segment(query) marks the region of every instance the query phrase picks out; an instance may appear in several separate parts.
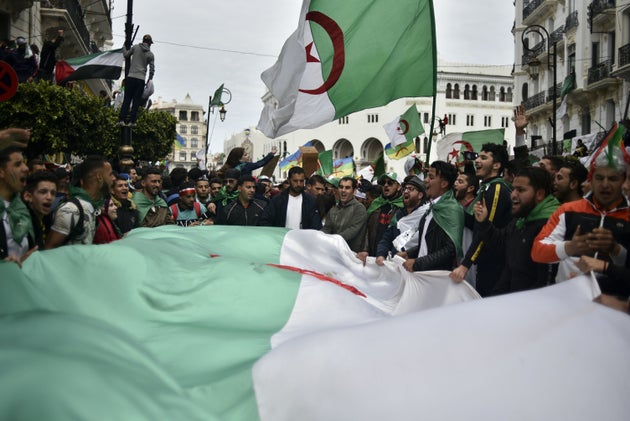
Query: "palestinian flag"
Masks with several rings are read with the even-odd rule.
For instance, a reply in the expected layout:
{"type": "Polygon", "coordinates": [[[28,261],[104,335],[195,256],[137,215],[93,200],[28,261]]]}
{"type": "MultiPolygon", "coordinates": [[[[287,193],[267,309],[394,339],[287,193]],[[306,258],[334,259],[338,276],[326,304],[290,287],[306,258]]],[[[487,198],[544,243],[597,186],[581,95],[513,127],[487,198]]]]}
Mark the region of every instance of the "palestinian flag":
{"type": "Polygon", "coordinates": [[[434,96],[436,88],[436,65],[435,26],[432,0],[345,0],[341,8],[339,0],[304,0],[297,29],[285,42],[277,62],[262,74],[261,78],[276,101],[269,101],[262,111],[258,127],[267,137],[272,138],[300,129],[317,127],[357,111],[384,105],[398,98],[434,96]]]}
{"type": "Polygon", "coordinates": [[[96,53],[70,59],[57,61],[55,69],[55,79],[59,85],[70,81],[90,79],[118,79],[121,74],[123,62],[123,58],[122,49],[96,53]]]}

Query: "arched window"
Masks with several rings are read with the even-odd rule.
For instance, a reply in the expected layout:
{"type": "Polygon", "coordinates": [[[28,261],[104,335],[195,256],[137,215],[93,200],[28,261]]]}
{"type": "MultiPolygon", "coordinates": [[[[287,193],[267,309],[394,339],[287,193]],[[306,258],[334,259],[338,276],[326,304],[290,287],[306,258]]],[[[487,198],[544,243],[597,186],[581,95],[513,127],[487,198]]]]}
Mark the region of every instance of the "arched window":
{"type": "Polygon", "coordinates": [[[507,89],[506,102],[512,102],[513,100],[512,88],[510,87],[507,89]]]}
{"type": "Polygon", "coordinates": [[[489,101],[494,101],[496,100],[496,96],[495,87],[493,86],[490,87],[489,96],[489,101]]]}
{"type": "Polygon", "coordinates": [[[482,88],[482,101],[488,101],[489,99],[489,92],[487,86],[484,85],[482,88]]]}
{"type": "Polygon", "coordinates": [[[522,100],[524,101],[528,99],[528,85],[527,83],[523,83],[522,90],[522,100]]]}
{"type": "Polygon", "coordinates": [[[424,137],[423,142],[423,153],[427,153],[428,149],[429,141],[428,137],[424,137]]]}
{"type": "MultiPolygon", "coordinates": [[[[501,102],[505,102],[506,100],[505,88],[503,87],[500,88],[499,97],[499,101],[501,102]]],[[[525,99],[524,97],[523,99],[525,99]]]]}
{"type": "Polygon", "coordinates": [[[471,99],[473,100],[477,100],[478,98],[478,92],[477,85],[473,85],[472,88],[472,92],[471,99]]]}
{"type": "Polygon", "coordinates": [[[470,86],[467,84],[466,83],[464,90],[464,100],[470,100],[470,86]]]}
{"type": "Polygon", "coordinates": [[[452,87],[450,83],[449,82],[446,86],[446,91],[445,95],[447,99],[453,98],[452,97],[452,87]]]}
{"type": "Polygon", "coordinates": [[[455,84],[454,86],[453,97],[455,99],[459,99],[460,97],[460,91],[459,84],[455,84]]]}

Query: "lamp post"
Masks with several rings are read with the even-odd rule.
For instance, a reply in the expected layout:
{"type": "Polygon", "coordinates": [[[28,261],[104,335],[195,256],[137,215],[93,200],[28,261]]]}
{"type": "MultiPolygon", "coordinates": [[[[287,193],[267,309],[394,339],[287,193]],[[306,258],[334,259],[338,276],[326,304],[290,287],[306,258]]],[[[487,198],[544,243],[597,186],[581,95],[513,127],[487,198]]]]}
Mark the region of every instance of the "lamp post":
{"type": "MultiPolygon", "coordinates": [[[[209,152],[209,146],[211,141],[212,135],[210,131],[210,114],[213,114],[215,108],[220,107],[219,115],[221,122],[224,122],[227,112],[225,105],[231,102],[232,96],[231,91],[224,87],[220,87],[215,94],[215,99],[211,95],[209,98],[208,115],[206,131],[206,143],[205,147],[206,157],[207,159],[209,152]]],[[[215,122],[216,124],[216,117],[215,122]]],[[[213,129],[214,131],[214,124],[213,129]]]]}
{"type": "Polygon", "coordinates": [[[522,44],[525,52],[529,52],[534,53],[529,57],[528,68],[528,72],[533,79],[537,78],[540,70],[541,63],[534,50],[530,49],[526,41],[526,36],[531,33],[535,33],[539,35],[542,40],[546,43],[548,57],[552,57],[552,62],[548,60],[547,68],[553,71],[552,104],[552,114],[550,121],[552,128],[552,154],[557,155],[556,121],[557,103],[557,91],[556,87],[557,83],[557,57],[556,40],[551,38],[548,31],[542,25],[531,25],[526,27],[522,34],[522,44]],[[553,46],[553,52],[550,50],[553,46]]]}

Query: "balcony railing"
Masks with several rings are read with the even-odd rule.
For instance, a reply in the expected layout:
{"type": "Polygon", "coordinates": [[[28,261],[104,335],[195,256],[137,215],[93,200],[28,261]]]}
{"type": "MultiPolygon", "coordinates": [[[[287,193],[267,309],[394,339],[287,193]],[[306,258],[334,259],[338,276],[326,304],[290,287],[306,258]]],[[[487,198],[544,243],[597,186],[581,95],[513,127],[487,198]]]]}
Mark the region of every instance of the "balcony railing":
{"type": "Polygon", "coordinates": [[[542,91],[537,94],[531,97],[524,101],[524,105],[525,109],[532,109],[534,108],[545,104],[545,91],[542,91]]]}
{"type": "Polygon", "coordinates": [[[578,11],[576,10],[569,14],[566,19],[565,24],[565,31],[567,31],[578,26],[579,25],[578,16],[578,11]]]}
{"type": "Polygon", "coordinates": [[[562,25],[551,33],[549,37],[549,41],[550,45],[556,43],[562,42],[563,41],[564,29],[564,25],[562,25]]]}
{"type": "Polygon", "coordinates": [[[614,9],[616,6],[616,0],[595,0],[589,4],[588,8],[589,12],[589,16],[591,23],[595,17],[603,12],[608,9],[614,9]]]}
{"type": "Polygon", "coordinates": [[[627,44],[619,48],[619,67],[621,67],[630,64],[630,44],[627,44]]]}
{"type": "MultiPolygon", "coordinates": [[[[553,100],[554,88],[554,87],[552,87],[547,90],[547,94],[546,101],[549,102],[553,100]]],[[[559,83],[555,86],[556,99],[561,97],[562,83],[559,83]]]]}
{"type": "Polygon", "coordinates": [[[588,73],[588,78],[587,83],[591,84],[609,77],[612,69],[613,60],[607,60],[600,63],[593,67],[589,68],[588,73]]]}
{"type": "Polygon", "coordinates": [[[523,11],[523,15],[522,19],[524,20],[530,15],[534,12],[534,10],[544,3],[545,0],[533,0],[528,3],[528,4],[524,6],[523,11]]]}
{"type": "Polygon", "coordinates": [[[78,0],[49,0],[42,3],[42,7],[46,8],[65,9],[76,27],[78,32],[77,37],[83,41],[86,48],[93,50],[90,40],[90,36],[89,31],[85,23],[83,10],[78,0]]]}

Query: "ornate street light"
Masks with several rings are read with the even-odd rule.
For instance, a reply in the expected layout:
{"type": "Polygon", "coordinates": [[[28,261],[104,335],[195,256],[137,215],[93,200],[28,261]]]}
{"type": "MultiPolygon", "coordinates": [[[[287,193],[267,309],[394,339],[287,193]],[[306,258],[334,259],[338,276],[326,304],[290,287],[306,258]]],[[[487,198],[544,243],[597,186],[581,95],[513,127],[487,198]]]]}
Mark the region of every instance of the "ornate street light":
{"type": "Polygon", "coordinates": [[[546,43],[548,57],[552,57],[552,61],[548,60],[548,69],[553,71],[552,103],[553,107],[552,114],[550,121],[552,128],[552,154],[557,155],[556,121],[557,99],[557,59],[556,38],[552,40],[547,30],[542,25],[531,25],[526,27],[522,34],[522,44],[525,52],[529,53],[528,71],[532,79],[536,79],[540,73],[541,62],[537,57],[535,51],[529,48],[526,36],[531,33],[535,33],[539,35],[542,40],[546,43]]]}
{"type": "Polygon", "coordinates": [[[225,116],[226,118],[227,109],[226,111],[224,105],[222,105],[220,111],[219,110],[220,121],[223,122],[225,121],[225,116]]]}

